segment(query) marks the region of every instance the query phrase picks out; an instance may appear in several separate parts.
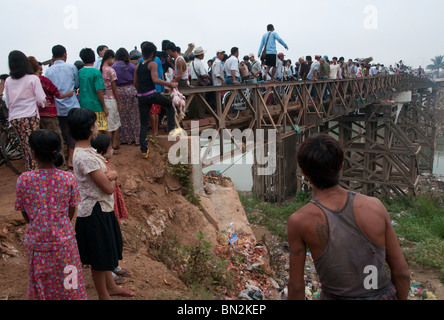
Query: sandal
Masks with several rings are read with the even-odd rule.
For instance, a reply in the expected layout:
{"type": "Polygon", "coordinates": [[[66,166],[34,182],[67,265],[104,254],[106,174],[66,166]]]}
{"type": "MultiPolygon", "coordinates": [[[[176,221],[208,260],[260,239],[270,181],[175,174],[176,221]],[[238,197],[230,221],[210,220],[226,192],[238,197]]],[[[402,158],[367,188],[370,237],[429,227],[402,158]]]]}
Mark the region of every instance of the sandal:
{"type": "Polygon", "coordinates": [[[121,285],[126,283],[127,282],[127,278],[126,280],[123,276],[117,275],[118,276],[114,277],[114,281],[117,285],[121,285]]]}
{"type": "Polygon", "coordinates": [[[117,276],[126,277],[130,276],[131,275],[130,271],[127,270],[122,268],[120,271],[113,271],[117,276]]]}
{"type": "Polygon", "coordinates": [[[148,159],[149,157],[149,151],[148,149],[146,153],[142,153],[142,159],[148,159]]]}

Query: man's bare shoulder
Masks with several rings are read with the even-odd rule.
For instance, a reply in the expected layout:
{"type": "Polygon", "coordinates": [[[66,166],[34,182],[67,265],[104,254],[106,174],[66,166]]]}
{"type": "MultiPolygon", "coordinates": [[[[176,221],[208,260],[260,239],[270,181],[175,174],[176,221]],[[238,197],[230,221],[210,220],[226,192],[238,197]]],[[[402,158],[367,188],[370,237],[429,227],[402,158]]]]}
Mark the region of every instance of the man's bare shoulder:
{"type": "Polygon", "coordinates": [[[355,209],[363,209],[369,212],[374,212],[380,214],[384,214],[388,213],[383,203],[379,199],[361,194],[357,194],[355,198],[355,209]]]}
{"type": "Polygon", "coordinates": [[[320,210],[317,206],[312,203],[308,203],[308,204],[304,206],[298,210],[293,214],[290,217],[288,223],[295,227],[299,227],[302,228],[308,225],[312,222],[314,217],[318,214],[319,214],[320,210]]]}

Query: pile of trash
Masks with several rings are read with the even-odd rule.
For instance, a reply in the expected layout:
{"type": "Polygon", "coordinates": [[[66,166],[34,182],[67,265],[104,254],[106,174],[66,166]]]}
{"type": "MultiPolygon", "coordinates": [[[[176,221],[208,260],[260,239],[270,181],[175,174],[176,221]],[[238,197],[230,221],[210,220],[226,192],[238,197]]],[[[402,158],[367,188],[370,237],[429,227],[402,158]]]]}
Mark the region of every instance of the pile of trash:
{"type": "Polygon", "coordinates": [[[422,285],[414,280],[411,283],[409,292],[408,296],[408,300],[437,300],[437,297],[430,290],[424,289],[420,286],[422,285]]]}
{"type": "Polygon", "coordinates": [[[436,192],[444,192],[444,175],[440,174],[432,174],[425,172],[420,174],[419,179],[418,188],[418,192],[421,193],[425,192],[426,193],[431,191],[436,192]]]}
{"type": "Polygon", "coordinates": [[[221,232],[218,237],[218,244],[215,248],[217,255],[228,262],[228,269],[233,271],[233,273],[236,277],[233,282],[235,292],[239,292],[238,298],[248,300],[265,300],[276,299],[276,293],[273,294],[279,287],[273,277],[274,273],[269,264],[268,249],[263,245],[248,237],[241,235],[237,235],[230,232],[221,232]]]}

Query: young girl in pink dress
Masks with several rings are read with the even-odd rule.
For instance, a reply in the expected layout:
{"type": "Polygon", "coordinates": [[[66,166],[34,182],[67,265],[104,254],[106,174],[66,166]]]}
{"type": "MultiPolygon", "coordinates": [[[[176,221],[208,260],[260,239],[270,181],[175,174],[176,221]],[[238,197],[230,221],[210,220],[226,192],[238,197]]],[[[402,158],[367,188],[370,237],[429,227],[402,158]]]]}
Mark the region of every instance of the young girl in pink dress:
{"type": "Polygon", "coordinates": [[[32,300],[87,300],[83,273],[74,229],[71,222],[80,201],[78,186],[72,173],[59,170],[55,168],[63,163],[63,158],[61,154],[61,139],[54,131],[46,130],[38,130],[31,133],[29,141],[33,157],[37,164],[37,169],[22,174],[17,181],[15,210],[20,211],[28,224],[24,241],[27,250],[28,264],[28,285],[25,299],[32,300]]]}

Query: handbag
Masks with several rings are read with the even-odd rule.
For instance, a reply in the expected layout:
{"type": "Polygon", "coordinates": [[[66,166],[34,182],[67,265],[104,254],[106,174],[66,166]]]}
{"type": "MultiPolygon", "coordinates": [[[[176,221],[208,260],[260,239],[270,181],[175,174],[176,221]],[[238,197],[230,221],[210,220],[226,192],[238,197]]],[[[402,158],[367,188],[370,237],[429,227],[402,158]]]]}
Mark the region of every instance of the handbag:
{"type": "Polygon", "coordinates": [[[265,61],[266,57],[266,50],[270,36],[272,31],[270,31],[267,39],[263,50],[261,56],[261,60],[264,61],[265,61]]]}
{"type": "Polygon", "coordinates": [[[208,77],[204,77],[200,75],[197,73],[194,65],[194,61],[192,62],[194,71],[198,77],[198,79],[197,81],[199,86],[210,86],[211,84],[210,78],[208,77]]]}

